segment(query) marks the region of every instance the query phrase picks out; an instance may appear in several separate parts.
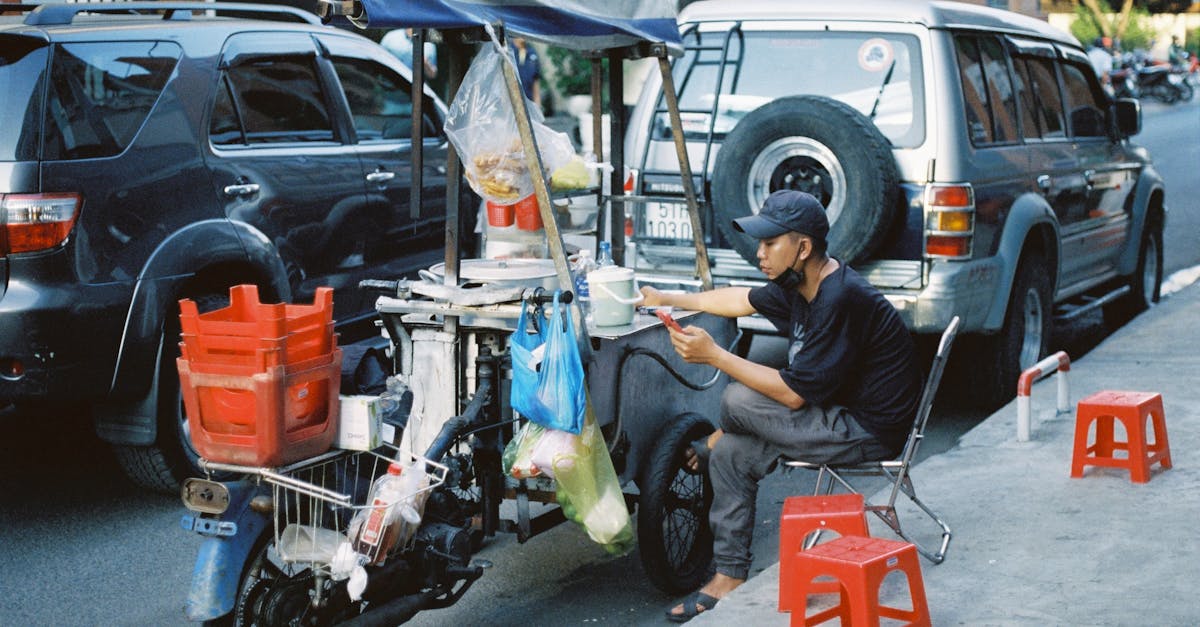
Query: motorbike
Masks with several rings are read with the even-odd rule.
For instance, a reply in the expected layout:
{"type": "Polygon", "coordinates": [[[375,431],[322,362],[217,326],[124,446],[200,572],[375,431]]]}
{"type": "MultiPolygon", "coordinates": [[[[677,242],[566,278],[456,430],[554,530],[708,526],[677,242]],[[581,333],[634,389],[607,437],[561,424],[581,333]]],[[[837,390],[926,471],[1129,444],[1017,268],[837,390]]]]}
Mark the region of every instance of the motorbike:
{"type": "Polygon", "coordinates": [[[1109,75],[1110,84],[1112,88],[1112,94],[1114,98],[1129,98],[1138,99],[1140,95],[1135,71],[1127,66],[1117,70],[1113,70],[1109,75]]]}

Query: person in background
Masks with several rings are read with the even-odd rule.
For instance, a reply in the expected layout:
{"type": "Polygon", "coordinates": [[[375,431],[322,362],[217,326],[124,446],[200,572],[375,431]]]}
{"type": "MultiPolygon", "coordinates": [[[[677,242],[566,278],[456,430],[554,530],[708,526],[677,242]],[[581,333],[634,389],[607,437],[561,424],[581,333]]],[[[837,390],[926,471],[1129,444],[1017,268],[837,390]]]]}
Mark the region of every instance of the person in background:
{"type": "Polygon", "coordinates": [[[698,293],[665,293],[648,286],[641,287],[646,306],[671,306],[728,317],[762,314],[789,338],[788,363],[782,370],[747,360],[717,345],[704,329],[694,326],[669,331],[673,347],[686,362],[712,365],[732,378],[722,395],[720,427],[710,436],[691,443],[685,464],[694,472],[702,472],[706,464],[714,492],[709,519],[712,530],[715,574],[709,582],[666,613],[671,622],[684,622],[714,607],[721,598],[747,580],[752,559],[750,548],[756,523],[755,504],[759,481],[776,468],[782,456],[817,463],[852,463],[890,459],[899,454],[915,418],[921,389],[912,337],[895,308],[859,274],[826,252],[830,226],[820,201],[807,193],[782,189],[769,195],[759,213],[732,221],[736,229],[759,240],[756,259],[769,282],[759,287],[726,287],[698,293]]]}
{"type": "MultiPolygon", "coordinates": [[[[409,67],[413,68],[413,51],[412,28],[391,30],[380,41],[381,46],[400,59],[409,67]]],[[[437,57],[436,46],[431,42],[425,41],[423,46],[424,54],[424,73],[426,79],[436,78],[437,73],[437,57]]]]}
{"type": "Polygon", "coordinates": [[[1100,79],[1102,84],[1108,85],[1110,81],[1109,75],[1113,68],[1114,58],[1109,49],[1112,41],[1106,37],[1097,37],[1094,41],[1092,46],[1087,51],[1087,55],[1097,75],[1100,79]]]}
{"type": "Polygon", "coordinates": [[[1179,67],[1185,64],[1186,60],[1186,56],[1183,46],[1180,44],[1178,36],[1173,35],[1168,50],[1168,56],[1167,60],[1172,67],[1179,67]]]}
{"type": "Polygon", "coordinates": [[[539,107],[541,106],[540,79],[541,75],[540,58],[536,50],[528,44],[524,37],[516,36],[510,39],[519,77],[526,97],[539,107]]]}

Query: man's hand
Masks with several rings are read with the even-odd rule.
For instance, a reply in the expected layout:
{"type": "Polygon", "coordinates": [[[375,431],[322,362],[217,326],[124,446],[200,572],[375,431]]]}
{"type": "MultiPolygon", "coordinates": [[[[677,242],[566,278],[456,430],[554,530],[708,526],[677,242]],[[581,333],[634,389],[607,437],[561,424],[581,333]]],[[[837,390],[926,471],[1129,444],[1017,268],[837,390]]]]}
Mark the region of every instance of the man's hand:
{"type": "Polygon", "coordinates": [[[647,286],[643,286],[639,289],[645,300],[639,305],[648,307],[669,305],[665,301],[665,295],[654,287],[647,286]]]}
{"type": "Polygon", "coordinates": [[[671,341],[678,354],[688,363],[715,365],[717,360],[725,351],[717,345],[709,333],[702,328],[695,326],[689,326],[680,331],[670,330],[671,341]]]}

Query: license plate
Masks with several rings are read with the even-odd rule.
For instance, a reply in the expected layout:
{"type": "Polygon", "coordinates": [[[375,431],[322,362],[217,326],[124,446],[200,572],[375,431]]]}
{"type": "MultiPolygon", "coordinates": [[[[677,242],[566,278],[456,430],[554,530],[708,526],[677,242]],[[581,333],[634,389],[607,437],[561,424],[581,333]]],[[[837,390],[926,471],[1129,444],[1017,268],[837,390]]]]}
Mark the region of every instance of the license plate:
{"type": "Polygon", "coordinates": [[[645,238],[663,239],[690,240],[694,237],[692,227],[686,204],[673,203],[647,203],[645,207],[645,217],[641,234],[645,238]]]}

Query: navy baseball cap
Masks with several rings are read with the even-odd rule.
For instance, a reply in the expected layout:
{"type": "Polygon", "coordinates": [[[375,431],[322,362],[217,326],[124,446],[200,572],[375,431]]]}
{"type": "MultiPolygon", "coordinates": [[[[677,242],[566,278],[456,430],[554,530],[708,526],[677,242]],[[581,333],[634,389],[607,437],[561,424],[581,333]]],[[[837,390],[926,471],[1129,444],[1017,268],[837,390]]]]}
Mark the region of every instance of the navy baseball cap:
{"type": "Polygon", "coordinates": [[[734,228],[756,239],[768,239],[790,232],[797,232],[821,241],[826,241],[830,227],[824,208],[816,198],[808,193],[791,190],[779,190],[774,192],[767,198],[758,214],[732,220],[734,228]]]}

